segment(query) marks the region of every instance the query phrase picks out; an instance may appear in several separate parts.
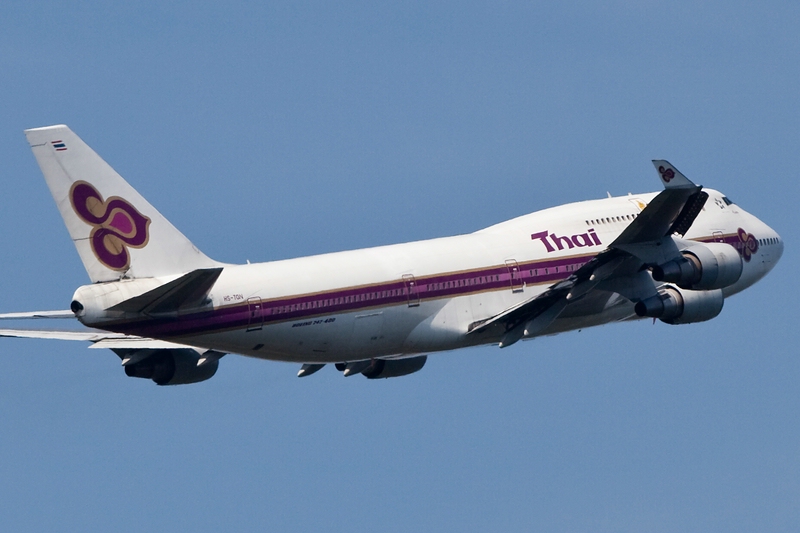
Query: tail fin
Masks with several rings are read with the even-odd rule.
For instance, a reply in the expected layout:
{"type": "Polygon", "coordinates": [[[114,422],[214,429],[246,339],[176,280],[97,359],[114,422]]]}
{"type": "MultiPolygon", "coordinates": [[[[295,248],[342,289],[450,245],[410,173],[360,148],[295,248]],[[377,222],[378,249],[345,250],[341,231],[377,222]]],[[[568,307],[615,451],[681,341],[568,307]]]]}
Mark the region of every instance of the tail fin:
{"type": "Polygon", "coordinates": [[[25,134],[75,245],[92,282],[117,280],[122,277],[139,278],[179,274],[202,268],[210,268],[221,265],[203,254],[181,233],[85,143],[64,124],[27,130],[25,134]]]}

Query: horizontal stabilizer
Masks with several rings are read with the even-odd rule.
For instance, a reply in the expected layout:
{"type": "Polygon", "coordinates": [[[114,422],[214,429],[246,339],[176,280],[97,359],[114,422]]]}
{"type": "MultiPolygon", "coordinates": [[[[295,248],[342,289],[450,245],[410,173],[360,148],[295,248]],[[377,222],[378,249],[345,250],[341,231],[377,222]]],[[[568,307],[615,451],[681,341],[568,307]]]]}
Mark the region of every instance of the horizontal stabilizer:
{"type": "Polygon", "coordinates": [[[127,313],[152,315],[167,314],[173,314],[185,309],[201,307],[206,299],[209,292],[224,268],[220,268],[201,269],[195,270],[176,279],[141,295],[134,297],[108,308],[108,311],[122,311],[127,313]]]}
{"type": "Polygon", "coordinates": [[[29,330],[7,329],[0,329],[0,337],[26,338],[68,340],[96,342],[109,338],[120,339],[132,338],[123,334],[103,332],[101,331],[69,331],[47,330],[29,330]]]}
{"type": "Polygon", "coordinates": [[[150,350],[177,349],[193,349],[201,352],[207,349],[160,340],[118,333],[99,331],[32,330],[0,329],[0,337],[47,339],[78,341],[86,341],[94,343],[89,348],[107,349],[150,350]]]}
{"type": "Polygon", "coordinates": [[[20,312],[0,314],[0,320],[32,319],[75,318],[75,314],[70,310],[59,310],[55,311],[20,312]]]}

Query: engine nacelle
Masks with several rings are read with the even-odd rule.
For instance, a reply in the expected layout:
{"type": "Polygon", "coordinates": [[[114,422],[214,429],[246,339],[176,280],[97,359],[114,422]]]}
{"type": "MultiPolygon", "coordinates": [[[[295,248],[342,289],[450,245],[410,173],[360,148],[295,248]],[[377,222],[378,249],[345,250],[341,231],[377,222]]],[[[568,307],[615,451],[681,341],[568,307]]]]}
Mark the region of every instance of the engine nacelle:
{"type": "Polygon", "coordinates": [[[743,262],[741,257],[733,246],[723,243],[707,243],[694,245],[682,251],[682,258],[652,268],[653,279],[678,284],[681,288],[697,290],[719,289],[732,285],[741,277],[743,270],[743,262]]]}
{"type": "Polygon", "coordinates": [[[634,310],[638,316],[658,318],[667,324],[684,324],[707,321],[719,315],[723,307],[724,299],[721,289],[702,291],[688,290],[670,286],[666,286],[659,291],[658,295],[641,301],[636,304],[634,310]]]}
{"type": "Polygon", "coordinates": [[[424,355],[405,359],[391,360],[375,359],[369,367],[361,373],[369,379],[377,379],[404,376],[418,371],[422,369],[426,362],[428,356],[424,355]]]}
{"type": "Polygon", "coordinates": [[[153,350],[153,354],[137,362],[124,367],[127,376],[151,379],[158,385],[172,385],[196,383],[207,380],[214,376],[218,368],[218,360],[210,360],[201,366],[196,366],[201,356],[196,351],[189,349],[164,349],[160,350],[153,350]]]}

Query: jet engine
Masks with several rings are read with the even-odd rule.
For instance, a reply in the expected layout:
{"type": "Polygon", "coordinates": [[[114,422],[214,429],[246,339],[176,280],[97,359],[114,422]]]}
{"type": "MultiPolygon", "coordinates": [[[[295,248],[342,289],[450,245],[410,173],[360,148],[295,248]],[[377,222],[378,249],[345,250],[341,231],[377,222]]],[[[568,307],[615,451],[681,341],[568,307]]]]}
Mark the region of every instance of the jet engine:
{"type": "Polygon", "coordinates": [[[422,369],[426,362],[428,356],[425,355],[403,359],[393,360],[374,359],[372,363],[362,374],[369,379],[377,379],[404,376],[418,371],[422,369]]]}
{"type": "MultiPolygon", "coordinates": [[[[200,366],[197,365],[201,357],[196,351],[189,349],[160,349],[158,350],[150,350],[151,354],[137,361],[124,366],[126,375],[132,377],[151,379],[158,385],[172,385],[196,383],[209,379],[214,376],[218,368],[218,359],[209,360],[200,366]]],[[[137,351],[125,355],[119,354],[124,358],[129,356],[132,360],[137,359],[137,351]]]]}
{"type": "Polygon", "coordinates": [[[688,290],[670,286],[666,286],[659,290],[659,295],[637,302],[634,309],[636,314],[641,317],[649,317],[658,318],[667,324],[685,324],[706,321],[719,315],[723,307],[724,299],[721,289],[702,291],[688,290]]]}
{"type": "Polygon", "coordinates": [[[682,257],[664,264],[652,268],[653,280],[674,283],[685,289],[720,289],[734,284],[741,276],[743,269],[742,258],[733,246],[723,243],[707,243],[694,245],[682,251],[682,257]]]}

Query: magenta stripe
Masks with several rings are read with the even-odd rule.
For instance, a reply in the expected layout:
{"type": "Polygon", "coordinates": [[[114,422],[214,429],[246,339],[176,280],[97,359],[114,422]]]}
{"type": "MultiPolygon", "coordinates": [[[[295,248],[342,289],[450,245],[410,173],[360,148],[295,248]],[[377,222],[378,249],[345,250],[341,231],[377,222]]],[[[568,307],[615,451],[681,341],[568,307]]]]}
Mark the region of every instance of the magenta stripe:
{"type": "MultiPolygon", "coordinates": [[[[482,291],[508,290],[512,289],[512,279],[507,265],[501,265],[480,270],[428,276],[415,280],[415,287],[410,296],[405,281],[399,280],[363,287],[347,288],[329,292],[262,301],[262,315],[264,324],[305,319],[312,317],[339,314],[373,307],[408,304],[409,300],[428,300],[454,297],[482,291]]],[[[122,322],[105,326],[113,331],[158,338],[189,335],[229,329],[246,328],[250,321],[250,307],[247,301],[236,305],[221,307],[214,310],[190,314],[176,319],[152,319],[122,322]]],[[[575,256],[556,260],[520,263],[513,285],[518,288],[522,283],[532,285],[556,282],[566,278],[589,260],[592,256],[575,256]]]]}
{"type": "Polygon", "coordinates": [[[706,237],[698,239],[692,239],[697,242],[710,243],[716,242],[729,244],[735,248],[741,253],[741,249],[743,248],[744,244],[737,234],[727,234],[714,237],[706,237]]]}

